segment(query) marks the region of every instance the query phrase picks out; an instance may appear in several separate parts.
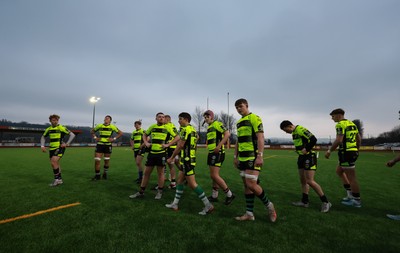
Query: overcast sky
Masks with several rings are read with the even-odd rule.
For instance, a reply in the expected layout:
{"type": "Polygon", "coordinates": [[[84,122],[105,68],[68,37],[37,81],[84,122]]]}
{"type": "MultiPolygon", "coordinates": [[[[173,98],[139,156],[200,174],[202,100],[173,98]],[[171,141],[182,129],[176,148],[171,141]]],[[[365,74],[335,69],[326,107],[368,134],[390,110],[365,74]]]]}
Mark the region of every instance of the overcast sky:
{"type": "Polygon", "coordinates": [[[239,98],[247,98],[251,111],[262,116],[266,137],[291,137],[280,130],[279,125],[282,120],[288,119],[309,129],[320,139],[335,135],[334,123],[328,114],[337,107],[343,108],[349,120],[359,119],[364,123],[364,136],[376,136],[399,125],[400,93],[400,1],[396,0],[283,0],[201,1],[180,0],[64,0],[0,0],[0,118],[16,122],[47,123],[49,114],[61,114],[60,124],[69,125],[92,126],[93,105],[88,101],[91,96],[102,97],[96,105],[96,123],[102,123],[104,116],[110,114],[118,127],[125,132],[132,132],[134,120],[142,119],[144,129],[155,122],[155,114],[160,111],[172,116],[173,122],[177,125],[177,116],[182,110],[194,114],[196,107],[206,111],[207,106],[216,113],[228,112],[239,119],[233,103],[239,98]]]}

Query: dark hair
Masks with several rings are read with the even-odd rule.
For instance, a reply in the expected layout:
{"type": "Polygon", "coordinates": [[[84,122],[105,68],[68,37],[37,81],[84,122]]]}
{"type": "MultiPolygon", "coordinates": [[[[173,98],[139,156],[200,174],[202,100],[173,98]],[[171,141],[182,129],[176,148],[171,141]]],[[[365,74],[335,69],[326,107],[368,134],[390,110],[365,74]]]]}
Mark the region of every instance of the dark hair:
{"type": "Polygon", "coordinates": [[[134,124],[138,124],[141,125],[143,123],[139,120],[137,121],[135,121],[134,124]]]}
{"type": "Polygon", "coordinates": [[[178,115],[178,116],[182,118],[187,119],[190,124],[191,119],[191,115],[190,114],[186,112],[183,112],[178,115]]]}
{"type": "Polygon", "coordinates": [[[110,115],[106,115],[105,117],[109,117],[110,119],[110,121],[112,121],[112,117],[110,115]]]}
{"type": "Polygon", "coordinates": [[[289,126],[293,125],[290,121],[286,120],[285,120],[281,122],[280,127],[281,130],[284,130],[284,128],[289,126]]]}
{"type": "Polygon", "coordinates": [[[49,120],[51,121],[51,119],[56,118],[58,121],[60,117],[61,116],[54,114],[53,114],[49,116],[49,120]]]}
{"type": "Polygon", "coordinates": [[[156,117],[161,114],[164,115],[164,113],[160,112],[159,111],[156,115],[156,117]]]}
{"type": "Polygon", "coordinates": [[[343,115],[345,114],[345,111],[343,109],[339,108],[338,109],[334,109],[330,114],[331,116],[334,115],[338,114],[343,115]]]}
{"type": "Polygon", "coordinates": [[[241,104],[249,105],[248,104],[248,103],[246,99],[242,98],[238,99],[235,103],[235,107],[241,104]]]}

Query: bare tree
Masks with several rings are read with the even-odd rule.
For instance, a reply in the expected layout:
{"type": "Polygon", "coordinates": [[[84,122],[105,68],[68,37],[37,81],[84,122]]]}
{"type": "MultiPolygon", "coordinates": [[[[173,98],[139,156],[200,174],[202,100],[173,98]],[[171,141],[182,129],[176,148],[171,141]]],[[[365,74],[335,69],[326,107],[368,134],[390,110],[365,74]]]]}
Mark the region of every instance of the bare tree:
{"type": "Polygon", "coordinates": [[[204,110],[200,109],[200,107],[198,106],[196,106],[195,111],[192,116],[192,120],[193,124],[192,125],[196,128],[197,128],[198,133],[202,132],[201,131],[203,120],[203,116],[204,110]]]}
{"type": "Polygon", "coordinates": [[[232,133],[232,132],[236,132],[236,120],[233,115],[229,115],[223,112],[221,112],[219,116],[219,121],[221,121],[228,130],[232,133]]]}

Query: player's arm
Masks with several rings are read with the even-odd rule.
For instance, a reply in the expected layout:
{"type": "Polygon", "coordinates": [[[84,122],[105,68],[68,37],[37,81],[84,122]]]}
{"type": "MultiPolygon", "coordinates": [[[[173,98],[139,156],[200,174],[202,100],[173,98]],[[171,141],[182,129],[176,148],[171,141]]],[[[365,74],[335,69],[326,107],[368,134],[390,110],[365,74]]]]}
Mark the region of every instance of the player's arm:
{"type": "Polygon", "coordinates": [[[177,147],[174,149],[173,153],[167,160],[168,163],[173,164],[176,156],[177,156],[184,147],[186,141],[181,139],[178,134],[174,139],[177,137],[178,137],[177,147]]]}
{"type": "Polygon", "coordinates": [[[359,150],[361,146],[361,139],[362,139],[360,134],[358,132],[356,136],[356,141],[357,149],[359,150]]]}
{"type": "Polygon", "coordinates": [[[264,133],[262,132],[258,132],[256,133],[257,141],[257,153],[255,162],[255,166],[258,167],[262,166],[263,165],[263,161],[264,143],[264,133]]]}
{"type": "Polygon", "coordinates": [[[394,158],[386,163],[386,166],[391,167],[395,165],[396,163],[400,161],[400,155],[398,155],[398,156],[394,158]]]}
{"type": "Polygon", "coordinates": [[[149,136],[145,133],[143,133],[143,142],[145,146],[149,148],[151,145],[151,143],[149,141],[149,136]]]}
{"type": "Polygon", "coordinates": [[[93,139],[97,141],[98,138],[95,133],[98,132],[94,130],[96,129],[92,128],[90,132],[90,133],[93,138],[93,139]]]}
{"type": "Polygon", "coordinates": [[[172,140],[169,142],[165,144],[162,144],[163,148],[167,148],[173,145],[179,141],[180,139],[179,135],[176,135],[173,140],[172,140]]]}
{"type": "Polygon", "coordinates": [[[335,140],[332,145],[325,154],[325,156],[328,160],[332,151],[333,152],[343,141],[344,135],[337,135],[335,140]]]}
{"type": "Polygon", "coordinates": [[[41,137],[41,142],[40,140],[41,144],[41,148],[42,152],[46,152],[45,141],[45,137],[43,134],[41,137]]]}
{"type": "Polygon", "coordinates": [[[234,166],[237,167],[238,165],[238,144],[239,146],[238,141],[237,139],[236,142],[234,152],[234,157],[233,155],[234,161],[233,159],[234,163],[234,166]]]}
{"type": "Polygon", "coordinates": [[[69,146],[71,142],[72,142],[75,137],[76,136],[73,132],[69,131],[69,138],[66,144],[66,146],[69,146]]]}
{"type": "Polygon", "coordinates": [[[309,137],[309,142],[305,145],[305,149],[306,153],[310,152],[316,144],[317,140],[317,138],[313,135],[311,135],[310,139],[309,137]]]}
{"type": "Polygon", "coordinates": [[[118,129],[117,136],[116,135],[113,139],[113,141],[115,141],[123,135],[123,133],[120,129],[119,131],[118,129]]]}
{"type": "Polygon", "coordinates": [[[225,142],[226,144],[230,136],[230,132],[227,130],[224,131],[224,136],[220,142],[216,147],[214,150],[214,153],[218,153],[222,147],[224,144],[225,146],[225,142]]]}

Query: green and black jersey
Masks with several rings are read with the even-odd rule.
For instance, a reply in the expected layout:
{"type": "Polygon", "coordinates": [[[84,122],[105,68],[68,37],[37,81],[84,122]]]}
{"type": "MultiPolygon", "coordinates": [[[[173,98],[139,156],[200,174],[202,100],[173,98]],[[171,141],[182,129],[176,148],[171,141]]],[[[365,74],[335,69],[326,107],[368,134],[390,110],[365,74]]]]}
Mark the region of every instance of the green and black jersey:
{"type": "Polygon", "coordinates": [[[150,152],[152,154],[160,154],[166,152],[166,151],[162,146],[162,145],[167,143],[171,136],[173,138],[177,135],[169,125],[163,124],[164,125],[153,124],[145,131],[146,135],[151,137],[150,138],[151,145],[150,152]]]}
{"type": "Polygon", "coordinates": [[[99,139],[98,144],[105,145],[112,145],[109,139],[112,136],[113,132],[118,133],[119,131],[119,130],[115,125],[111,124],[109,125],[99,124],[95,126],[94,131],[95,132],[99,132],[100,136],[99,135],[100,141],[99,139]]]}
{"type": "Polygon", "coordinates": [[[185,145],[181,151],[181,164],[185,163],[186,165],[189,161],[191,166],[195,166],[196,164],[196,148],[198,136],[196,131],[194,127],[193,126],[189,124],[189,125],[180,128],[180,130],[179,135],[181,140],[185,141],[185,145]]]}
{"type": "Polygon", "coordinates": [[[49,148],[50,150],[54,150],[60,147],[61,144],[65,135],[68,135],[70,132],[67,128],[59,124],[58,125],[54,127],[52,126],[48,127],[45,131],[43,135],[45,137],[49,136],[50,140],[49,148]]]}
{"type": "Polygon", "coordinates": [[[133,146],[134,151],[138,151],[143,143],[143,133],[146,132],[142,129],[137,129],[139,130],[135,130],[132,132],[131,139],[132,140],[134,141],[134,148],[133,146]]]}
{"type": "Polygon", "coordinates": [[[303,126],[297,125],[292,133],[292,136],[294,144],[296,151],[299,155],[303,155],[302,150],[304,147],[309,153],[315,145],[317,141],[316,137],[307,129],[303,126]]]}
{"type": "Polygon", "coordinates": [[[238,157],[239,161],[245,161],[254,160],[256,157],[256,153],[258,152],[257,139],[256,133],[263,132],[263,126],[262,121],[260,117],[252,113],[242,117],[237,123],[238,143],[237,142],[238,148],[238,157]]]}
{"type": "MultiPolygon", "coordinates": [[[[221,141],[222,140],[227,129],[226,129],[222,123],[218,121],[214,121],[208,126],[207,131],[207,146],[210,154],[211,153],[212,153],[216,147],[221,141]]],[[[224,147],[224,145],[221,146],[221,151],[219,152],[223,153],[225,152],[224,147]]]]}
{"type": "MultiPolygon", "coordinates": [[[[167,123],[166,125],[169,127],[174,131],[176,137],[177,134],[178,136],[178,131],[174,124],[171,122],[167,123]]],[[[174,149],[177,147],[177,144],[174,144],[169,147],[169,148],[174,149]]],[[[173,140],[174,138],[174,136],[170,135],[170,137],[168,141],[169,142],[173,140]]]]}
{"type": "Polygon", "coordinates": [[[357,127],[353,122],[346,119],[343,119],[337,123],[335,127],[337,136],[338,135],[343,135],[343,140],[341,144],[339,146],[339,151],[358,151],[357,142],[357,136],[359,132],[357,127]]]}

